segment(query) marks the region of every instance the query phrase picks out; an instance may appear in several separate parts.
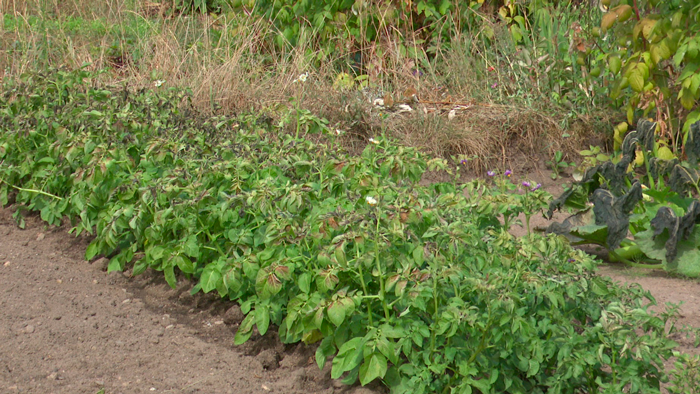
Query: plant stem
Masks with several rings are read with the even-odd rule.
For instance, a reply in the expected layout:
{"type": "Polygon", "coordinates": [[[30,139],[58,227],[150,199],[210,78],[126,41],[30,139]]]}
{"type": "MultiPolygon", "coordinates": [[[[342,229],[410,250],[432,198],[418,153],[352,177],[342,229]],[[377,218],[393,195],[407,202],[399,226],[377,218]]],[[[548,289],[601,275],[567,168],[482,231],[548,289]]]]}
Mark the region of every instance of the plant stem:
{"type": "Polygon", "coordinates": [[[63,200],[63,198],[43,191],[34,189],[29,189],[20,187],[10,184],[2,179],[0,179],[0,182],[7,184],[11,187],[17,190],[24,192],[34,193],[42,195],[53,198],[59,200],[63,200]]]}
{"type": "Polygon", "coordinates": [[[376,226],[375,233],[375,262],[378,273],[379,282],[380,286],[380,292],[379,297],[382,303],[386,320],[388,321],[390,318],[390,312],[385,299],[385,283],[382,272],[381,261],[379,255],[379,249],[380,213],[379,208],[377,208],[376,226]]]}
{"type": "Polygon", "coordinates": [[[527,235],[530,235],[531,231],[530,230],[530,216],[529,214],[525,214],[525,218],[526,224],[527,235]]]}
{"type": "Polygon", "coordinates": [[[488,335],[492,321],[491,316],[492,312],[489,306],[489,313],[488,320],[486,326],[484,330],[478,346],[475,352],[472,354],[467,362],[467,364],[473,363],[480,353],[485,349],[485,345],[486,339],[488,335]]]}
{"type": "MultiPolygon", "coordinates": [[[[358,259],[358,268],[361,286],[362,286],[363,292],[365,295],[369,296],[367,289],[366,284],[364,280],[364,275],[362,267],[362,261],[358,259]]],[[[369,324],[371,326],[373,325],[371,305],[368,302],[367,308],[367,312],[368,316],[369,324]]],[[[356,256],[359,256],[359,249],[357,245],[358,244],[355,244],[356,254],[356,256]]]]}
{"type": "Polygon", "coordinates": [[[614,262],[621,262],[631,267],[650,269],[657,269],[662,268],[662,264],[658,263],[659,264],[648,264],[636,263],[618,254],[616,250],[610,250],[609,253],[609,259],[614,262]]]}

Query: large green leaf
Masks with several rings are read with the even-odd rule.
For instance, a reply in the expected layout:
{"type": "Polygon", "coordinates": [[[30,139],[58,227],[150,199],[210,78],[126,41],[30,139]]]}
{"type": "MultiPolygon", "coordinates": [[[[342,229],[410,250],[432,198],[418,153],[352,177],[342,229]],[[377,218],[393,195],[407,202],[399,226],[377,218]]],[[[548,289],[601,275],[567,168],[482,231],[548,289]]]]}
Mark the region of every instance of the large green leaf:
{"type": "Polygon", "coordinates": [[[336,326],[340,326],[345,318],[345,307],[338,301],[331,303],[331,305],[327,308],[327,312],[329,320],[336,326]]]}
{"type": "Polygon", "coordinates": [[[363,386],[378,378],[383,378],[387,371],[388,366],[386,357],[380,353],[374,352],[370,356],[366,357],[364,363],[360,366],[359,375],[360,381],[363,386]]]}
{"type": "Polygon", "coordinates": [[[207,293],[217,288],[218,282],[223,280],[222,275],[218,267],[214,264],[208,264],[204,269],[200,278],[200,282],[202,290],[207,293]]]}
{"type": "Polygon", "coordinates": [[[356,368],[362,361],[363,347],[366,340],[362,337],[356,337],[349,340],[342,345],[332,363],[331,378],[337,379],[344,373],[356,368]]]}

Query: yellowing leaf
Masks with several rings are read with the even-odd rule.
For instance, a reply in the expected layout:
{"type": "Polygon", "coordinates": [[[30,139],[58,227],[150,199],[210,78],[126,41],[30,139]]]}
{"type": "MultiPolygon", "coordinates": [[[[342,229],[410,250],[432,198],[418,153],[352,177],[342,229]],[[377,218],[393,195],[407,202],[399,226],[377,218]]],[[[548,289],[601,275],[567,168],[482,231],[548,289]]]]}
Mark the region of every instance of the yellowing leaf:
{"type": "Polygon", "coordinates": [[[628,78],[629,83],[631,88],[637,92],[641,92],[643,90],[645,81],[642,70],[641,71],[637,66],[630,71],[628,78]]]}
{"type": "Polygon", "coordinates": [[[641,34],[642,30],[642,25],[641,21],[637,23],[636,23],[633,29],[632,33],[632,37],[633,41],[639,40],[638,39],[641,34]]]}
{"type": "Polygon", "coordinates": [[[622,145],[623,139],[628,129],[628,124],[625,122],[623,122],[614,127],[614,148],[616,151],[619,150],[622,145]]]}
{"type": "Polygon", "coordinates": [[[632,15],[633,11],[632,7],[629,5],[624,4],[614,8],[612,12],[616,14],[620,22],[624,22],[628,20],[632,15]]]}
{"type": "Polygon", "coordinates": [[[603,32],[604,33],[612,27],[617,19],[617,14],[613,12],[609,12],[605,14],[604,14],[601,21],[601,28],[603,32]]]}
{"type": "Polygon", "coordinates": [[[645,39],[649,40],[654,27],[656,23],[656,21],[651,19],[646,18],[641,21],[640,20],[641,28],[642,32],[641,30],[642,35],[645,39]]]}
{"type": "Polygon", "coordinates": [[[659,159],[666,160],[671,160],[675,158],[675,156],[671,150],[667,147],[666,146],[662,146],[661,148],[660,146],[657,152],[657,156],[659,159]]]}
{"type": "Polygon", "coordinates": [[[628,105],[627,108],[627,120],[629,124],[632,124],[634,120],[634,108],[630,105],[628,105]]]}
{"type": "Polygon", "coordinates": [[[608,65],[610,70],[613,74],[617,74],[620,70],[622,65],[622,62],[619,56],[617,56],[613,55],[608,58],[608,65]]]}
{"type": "Polygon", "coordinates": [[[354,80],[349,74],[345,73],[339,73],[336,78],[333,84],[333,88],[337,90],[348,90],[353,88],[354,84],[354,80]]]}
{"type": "Polygon", "coordinates": [[[657,64],[662,60],[668,59],[671,55],[671,52],[665,40],[653,45],[652,45],[650,50],[651,54],[652,61],[657,64]]]}
{"type": "Polygon", "coordinates": [[[627,122],[620,122],[616,127],[616,129],[619,129],[624,135],[628,130],[628,128],[629,126],[627,122]]]}
{"type": "Polygon", "coordinates": [[[679,96],[681,104],[684,108],[689,110],[692,109],[695,103],[695,100],[692,93],[691,93],[689,89],[685,88],[684,88],[679,92],[679,96]]]}

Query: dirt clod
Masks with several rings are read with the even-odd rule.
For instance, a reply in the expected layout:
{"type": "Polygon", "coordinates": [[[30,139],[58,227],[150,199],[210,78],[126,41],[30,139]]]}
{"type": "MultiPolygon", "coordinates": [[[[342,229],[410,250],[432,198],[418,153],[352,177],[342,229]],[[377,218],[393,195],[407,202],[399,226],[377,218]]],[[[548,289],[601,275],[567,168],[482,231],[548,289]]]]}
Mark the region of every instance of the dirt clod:
{"type": "Polygon", "coordinates": [[[109,259],[103,257],[101,258],[100,258],[93,263],[96,267],[98,267],[103,271],[107,271],[109,263],[109,259]]]}
{"type": "Polygon", "coordinates": [[[261,364],[264,369],[269,370],[276,370],[279,366],[279,362],[281,358],[278,352],[272,349],[268,349],[261,352],[256,358],[261,364]]]}
{"type": "Polygon", "coordinates": [[[245,316],[238,305],[234,305],[228,309],[225,313],[223,318],[223,322],[228,325],[234,326],[238,326],[243,320],[245,316]]]}

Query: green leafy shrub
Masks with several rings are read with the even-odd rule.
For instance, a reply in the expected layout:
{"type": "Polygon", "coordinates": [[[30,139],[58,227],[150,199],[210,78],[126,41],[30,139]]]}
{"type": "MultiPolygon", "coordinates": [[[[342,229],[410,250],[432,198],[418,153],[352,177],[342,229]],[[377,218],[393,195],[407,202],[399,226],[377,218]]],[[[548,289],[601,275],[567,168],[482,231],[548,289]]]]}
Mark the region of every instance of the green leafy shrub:
{"type": "Polygon", "coordinates": [[[229,5],[230,2],[226,0],[172,0],[176,10],[186,13],[193,12],[198,12],[205,13],[209,12],[220,11],[223,6],[229,5]]]}
{"type": "Polygon", "coordinates": [[[132,267],[134,275],[150,268],[161,272],[173,287],[181,274],[198,280],[193,291],[215,292],[239,303],[246,316],[236,334],[235,343],[248,341],[255,329],[263,335],[275,324],[282,342],[319,343],[315,359],[321,367],[332,357],[331,377],[364,384],[380,378],[397,393],[470,392],[624,392],[629,386],[640,392],[655,392],[666,377],[663,364],[676,344],[667,336],[675,329],[668,323],[678,311],[655,315],[646,309],[652,296],[638,287],[622,288],[594,274],[595,261],[554,236],[513,238],[502,221],[540,210],[548,196],[539,190],[519,191],[506,175],[492,185],[479,180],[463,185],[448,183],[419,186],[425,169],[439,169],[445,164],[377,137],[359,156],[348,156],[333,144],[334,135],[310,114],[295,118],[303,131],[318,131],[317,142],[289,135],[253,116],[202,118],[187,110],[188,95],[177,90],[111,91],[94,85],[88,72],[27,74],[19,85],[7,84],[0,99],[0,205],[16,202],[19,221],[22,208],[38,211],[50,225],[70,218],[74,232],[96,234],[85,255],[89,259],[103,253],[110,258],[110,271],[132,267]]]}
{"type": "Polygon", "coordinates": [[[663,1],[654,0],[646,1],[615,0],[602,2],[610,7],[601,20],[602,39],[615,43],[614,50],[600,55],[601,63],[613,80],[610,96],[623,102],[627,117],[627,123],[631,125],[639,118],[650,117],[659,123],[657,131],[671,146],[680,155],[692,124],[700,120],[700,111],[697,104],[700,94],[700,13],[700,2],[683,0],[663,1]]]}
{"type": "MultiPolygon", "coordinates": [[[[309,27],[315,31],[320,42],[331,44],[322,46],[331,50],[337,49],[331,41],[341,38],[350,42],[355,41],[359,44],[373,42],[382,32],[387,33],[394,29],[404,33],[420,32],[421,44],[443,33],[442,28],[450,29],[446,23],[438,23],[441,19],[451,17],[451,13],[457,5],[450,0],[423,0],[414,2],[358,1],[353,0],[323,1],[256,0],[233,1],[233,9],[243,9],[263,16],[273,23],[279,30],[277,44],[281,46],[297,44],[303,27],[309,27]]],[[[459,6],[478,8],[483,1],[471,1],[459,6]]],[[[471,16],[466,11],[464,16],[471,16]]]]}

